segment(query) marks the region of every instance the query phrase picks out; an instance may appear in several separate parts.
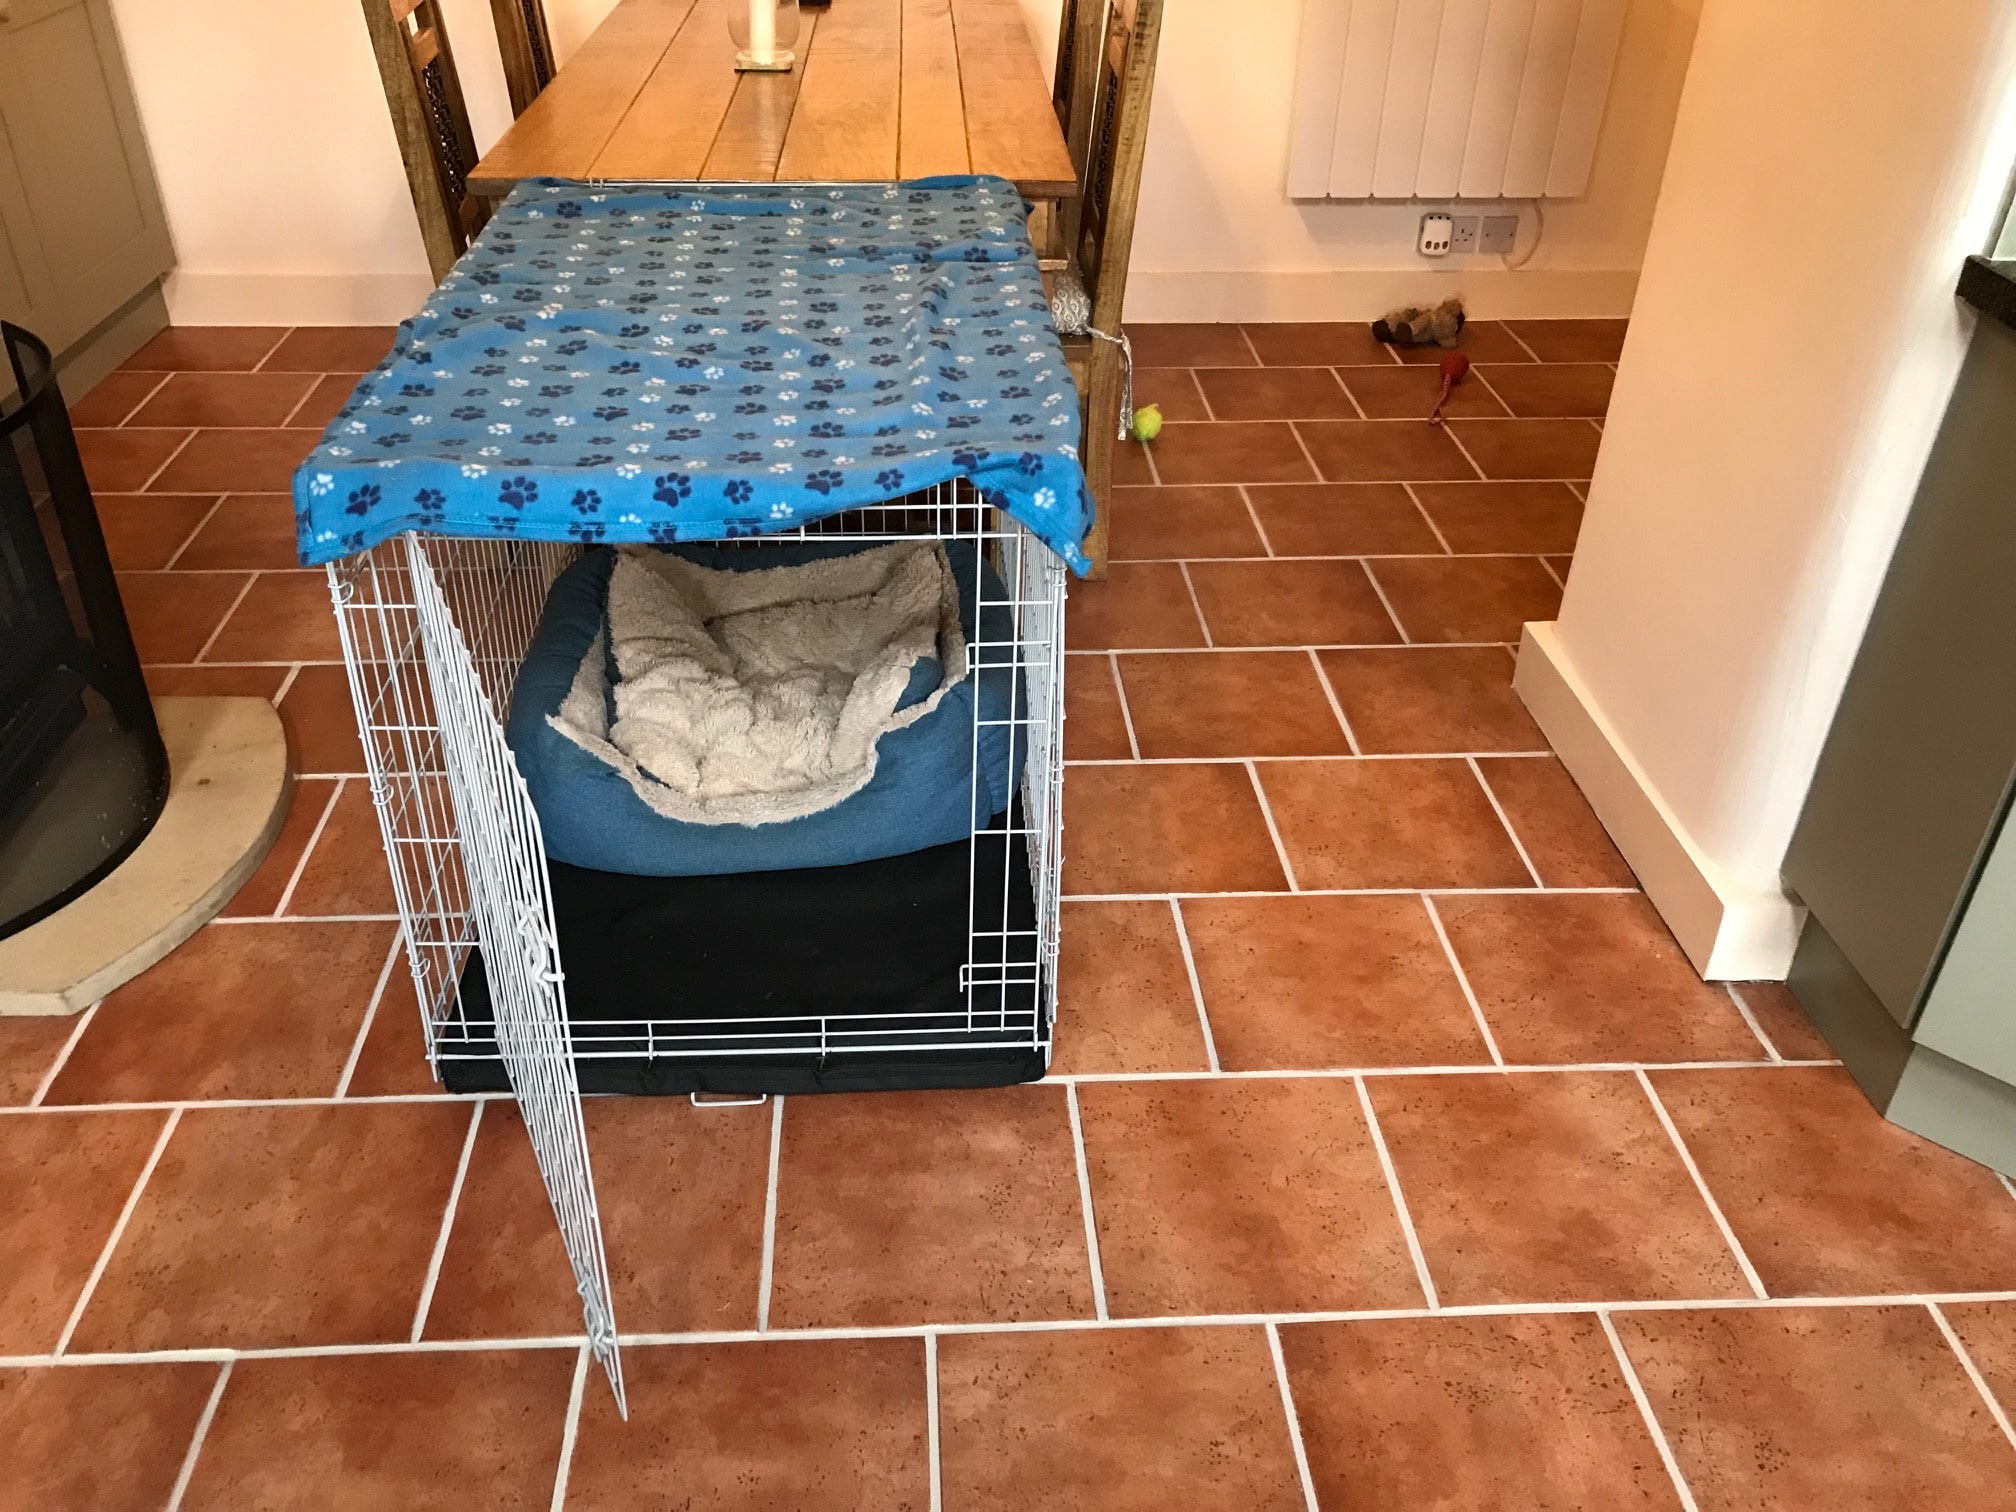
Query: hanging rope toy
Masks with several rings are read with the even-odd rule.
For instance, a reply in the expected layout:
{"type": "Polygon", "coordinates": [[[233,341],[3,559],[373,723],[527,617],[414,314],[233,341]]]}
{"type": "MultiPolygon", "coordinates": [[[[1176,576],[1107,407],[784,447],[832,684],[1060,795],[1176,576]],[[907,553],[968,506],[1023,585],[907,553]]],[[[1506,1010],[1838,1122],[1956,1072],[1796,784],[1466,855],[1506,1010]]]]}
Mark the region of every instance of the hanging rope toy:
{"type": "Polygon", "coordinates": [[[1471,365],[1469,358],[1463,352],[1451,352],[1442,357],[1440,364],[1441,389],[1438,399],[1428,418],[1430,425],[1440,425],[1444,423],[1444,409],[1455,386],[1467,376],[1471,365]]]}
{"type": "Polygon", "coordinates": [[[1064,336],[1087,335],[1120,348],[1122,357],[1122,386],[1117,439],[1126,441],[1133,433],[1135,414],[1132,401],[1133,359],[1130,343],[1124,330],[1117,337],[1091,326],[1092,302],[1076,270],[1066,268],[1058,273],[1050,298],[1054,324],[1059,334],[1064,336]]]}

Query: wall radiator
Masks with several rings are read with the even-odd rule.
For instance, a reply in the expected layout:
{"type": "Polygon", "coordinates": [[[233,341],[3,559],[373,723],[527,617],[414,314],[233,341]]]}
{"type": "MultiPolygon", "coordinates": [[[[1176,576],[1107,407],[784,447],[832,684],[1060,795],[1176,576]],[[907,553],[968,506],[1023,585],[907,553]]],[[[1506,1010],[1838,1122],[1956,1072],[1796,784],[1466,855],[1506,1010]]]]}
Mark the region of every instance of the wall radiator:
{"type": "Polygon", "coordinates": [[[1487,199],[1577,195],[1585,190],[1629,0],[1304,0],[1287,189],[1296,198],[1487,199]]]}

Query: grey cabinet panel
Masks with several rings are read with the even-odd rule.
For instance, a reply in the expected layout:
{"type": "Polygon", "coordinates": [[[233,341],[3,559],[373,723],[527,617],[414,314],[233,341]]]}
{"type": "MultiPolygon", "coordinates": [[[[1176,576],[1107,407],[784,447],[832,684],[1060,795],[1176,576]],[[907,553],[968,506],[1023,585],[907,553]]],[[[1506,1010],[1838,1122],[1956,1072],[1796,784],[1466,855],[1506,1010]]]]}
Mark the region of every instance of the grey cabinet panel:
{"type": "Polygon", "coordinates": [[[15,0],[0,29],[0,225],[8,251],[0,254],[0,312],[34,329],[61,351],[156,280],[172,264],[172,250],[107,0],[15,0]]]}
{"type": "Polygon", "coordinates": [[[1913,1038],[1951,1058],[2016,1086],[2016,926],[2016,826],[2004,820],[1928,996],[1913,1038]]]}

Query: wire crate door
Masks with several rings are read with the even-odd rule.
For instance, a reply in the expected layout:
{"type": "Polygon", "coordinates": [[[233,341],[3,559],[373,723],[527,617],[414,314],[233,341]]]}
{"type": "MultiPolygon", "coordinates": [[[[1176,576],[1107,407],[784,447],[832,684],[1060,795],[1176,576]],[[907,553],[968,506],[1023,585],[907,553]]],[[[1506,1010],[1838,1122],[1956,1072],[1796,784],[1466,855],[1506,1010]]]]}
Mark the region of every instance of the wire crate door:
{"type": "Polygon", "coordinates": [[[406,540],[425,665],[438,721],[442,758],[466,872],[470,905],[489,983],[499,1055],[506,1067],[573,1270],[591,1350],[606,1372],[620,1411],[627,1414],[604,1242],[591,1172],[540,822],[423,538],[410,534],[406,540]]]}

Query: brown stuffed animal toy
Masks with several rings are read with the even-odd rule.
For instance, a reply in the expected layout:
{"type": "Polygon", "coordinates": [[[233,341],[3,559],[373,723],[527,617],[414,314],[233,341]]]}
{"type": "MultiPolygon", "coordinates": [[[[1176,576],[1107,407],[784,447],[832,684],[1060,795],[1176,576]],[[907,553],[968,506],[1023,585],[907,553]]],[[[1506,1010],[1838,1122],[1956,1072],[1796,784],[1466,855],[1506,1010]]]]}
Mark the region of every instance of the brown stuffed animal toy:
{"type": "Polygon", "coordinates": [[[1403,307],[1390,312],[1371,327],[1375,339],[1383,343],[1407,346],[1439,345],[1444,348],[1455,348],[1465,321],[1464,306],[1460,295],[1455,295],[1432,307],[1403,307]]]}

